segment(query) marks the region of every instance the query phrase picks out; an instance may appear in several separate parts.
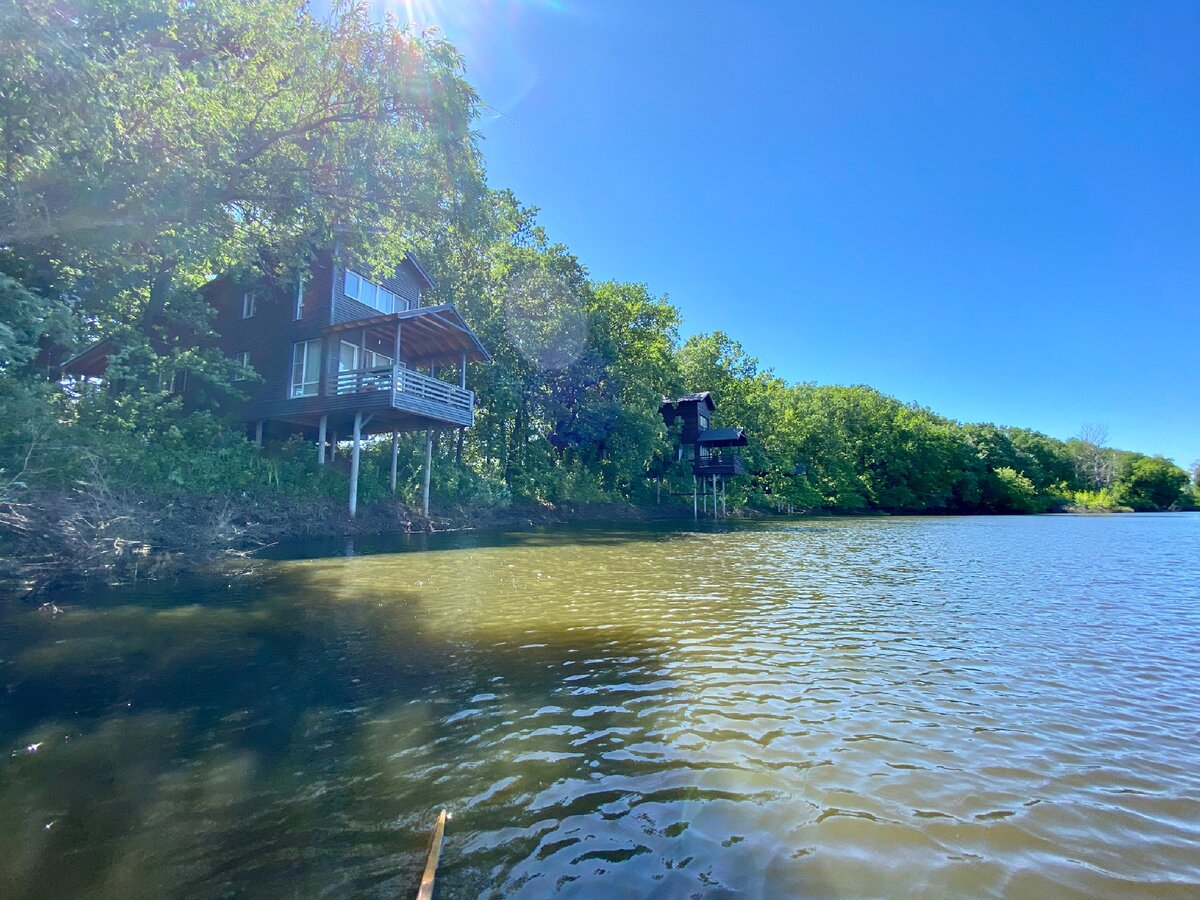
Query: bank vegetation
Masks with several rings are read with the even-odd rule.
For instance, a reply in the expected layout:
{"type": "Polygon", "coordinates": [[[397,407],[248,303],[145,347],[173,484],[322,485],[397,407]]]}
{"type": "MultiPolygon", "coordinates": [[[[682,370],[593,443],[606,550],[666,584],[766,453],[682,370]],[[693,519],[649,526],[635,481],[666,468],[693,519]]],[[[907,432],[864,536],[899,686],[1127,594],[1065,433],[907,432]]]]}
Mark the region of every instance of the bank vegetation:
{"type": "Polygon", "coordinates": [[[318,466],[311,447],[294,440],[257,447],[227,412],[240,396],[235,362],[168,336],[211,330],[201,287],[216,273],[234,273],[285,285],[336,237],[369,261],[388,263],[415,252],[438,281],[432,302],[455,303],[495,357],[469,374],[478,394],[476,427],[437,435],[433,507],[459,525],[551,510],[690,510],[691,478],[657,412],[662,397],[709,389],[719,401],[715,425],[741,425],[750,437],[746,477],[729,481],[729,504],[743,511],[1033,513],[1067,509],[1154,510],[1194,508],[1200,484],[1170,460],[1107,448],[1101,428],[1065,441],[1019,427],[960,423],[866,387],[788,383],[721,331],[681,339],[682,315],[669,299],[638,283],[593,281],[583,263],[539,225],[536,211],[507,191],[488,188],[474,124],[480,105],[454,48],[440,37],[373,20],[366,3],[339,3],[325,19],[292,1],[79,0],[68,8],[50,0],[28,0],[0,13],[0,556],[54,568],[70,564],[139,568],[158,553],[186,555],[207,548],[245,547],[292,535],[428,527],[406,505],[418,492],[419,436],[401,451],[400,491],[390,494],[386,449],[369,446],[358,495],[365,517],[352,526],[340,509],[348,478],[343,465],[318,466]],[[101,337],[114,345],[105,384],[60,382],[56,363],[101,337]],[[170,386],[184,372],[194,396],[186,405],[170,386]]]}

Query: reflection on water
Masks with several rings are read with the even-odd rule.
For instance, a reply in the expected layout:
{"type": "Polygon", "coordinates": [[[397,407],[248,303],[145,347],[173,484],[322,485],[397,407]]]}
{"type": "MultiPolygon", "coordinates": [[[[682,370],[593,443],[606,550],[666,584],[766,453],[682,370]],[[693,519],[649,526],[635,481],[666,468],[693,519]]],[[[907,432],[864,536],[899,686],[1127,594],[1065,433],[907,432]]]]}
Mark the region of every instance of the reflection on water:
{"type": "Polygon", "coordinates": [[[337,545],[316,558],[265,561],[256,573],[56,597],[50,606],[0,605],[0,892],[6,896],[393,896],[414,890],[432,818],[443,804],[453,811],[442,866],[440,896],[710,896],[1180,893],[1200,888],[1200,515],[795,521],[696,531],[666,529],[446,536],[337,545]]]}

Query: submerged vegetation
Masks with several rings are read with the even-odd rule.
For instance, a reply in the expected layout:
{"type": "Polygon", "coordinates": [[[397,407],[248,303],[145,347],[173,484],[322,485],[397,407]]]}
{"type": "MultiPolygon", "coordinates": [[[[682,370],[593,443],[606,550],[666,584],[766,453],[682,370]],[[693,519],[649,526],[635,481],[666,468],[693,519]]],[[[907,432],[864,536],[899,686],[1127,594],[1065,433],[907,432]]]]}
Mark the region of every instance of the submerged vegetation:
{"type": "MultiPolygon", "coordinates": [[[[432,497],[440,508],[490,510],[515,504],[648,503],[693,489],[656,410],[663,396],[708,389],[718,398],[717,424],[746,426],[748,475],[729,484],[731,504],[753,510],[1031,512],[1070,508],[1151,510],[1194,507],[1200,483],[1169,460],[1107,449],[1096,432],[1066,442],[1024,429],[959,423],[864,387],[788,384],[720,331],[680,340],[680,310],[641,284],[591,281],[583,264],[537,224],[537,214],[507,191],[488,189],[473,123],[479,103],[453,47],[439,37],[373,21],[366,3],[342,3],[323,21],[294,1],[79,0],[68,17],[60,3],[32,0],[0,11],[0,516],[9,541],[79,531],[80,540],[145,541],[151,525],[177,534],[180,520],[235,536],[249,509],[333,507],[344,494],[346,474],[338,466],[317,467],[311,447],[297,441],[257,448],[225,411],[239,395],[236,363],[171,335],[209,333],[209,312],[198,290],[216,272],[240,274],[284,287],[336,238],[369,263],[383,264],[415,251],[439,283],[432,300],[456,304],[495,357],[471,372],[479,406],[474,429],[438,435],[432,497]],[[106,386],[58,383],[56,363],[102,336],[114,342],[106,386]],[[198,400],[186,408],[169,386],[181,372],[198,400]]],[[[360,501],[394,517],[385,448],[373,447],[361,476],[360,501]]],[[[401,461],[400,497],[411,498],[418,487],[417,437],[401,461]]]]}

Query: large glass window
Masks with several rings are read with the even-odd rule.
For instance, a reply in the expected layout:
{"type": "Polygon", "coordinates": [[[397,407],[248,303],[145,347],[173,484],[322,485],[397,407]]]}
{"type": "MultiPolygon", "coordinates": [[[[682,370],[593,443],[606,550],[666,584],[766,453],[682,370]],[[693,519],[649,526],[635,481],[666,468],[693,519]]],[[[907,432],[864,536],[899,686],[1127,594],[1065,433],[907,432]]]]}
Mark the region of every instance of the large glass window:
{"type": "Polygon", "coordinates": [[[321,342],[320,339],[294,343],[291,388],[292,398],[318,395],[319,390],[321,361],[321,342]]]}
{"type": "MultiPolygon", "coordinates": [[[[245,351],[235,355],[234,359],[242,366],[248,369],[251,365],[250,356],[250,352],[245,351]]],[[[246,380],[248,376],[243,372],[238,372],[233,377],[234,381],[246,380]]]]}
{"type": "Polygon", "coordinates": [[[242,319],[252,318],[256,315],[257,307],[257,295],[253,292],[247,292],[243,294],[242,319]]]}
{"type": "Polygon", "coordinates": [[[345,285],[344,292],[348,296],[385,313],[390,313],[408,308],[405,300],[352,270],[347,269],[345,275],[345,285]]]}
{"type": "Polygon", "coordinates": [[[360,368],[359,362],[360,350],[358,345],[345,341],[341,341],[339,346],[338,367],[338,372],[354,371],[360,368]]]}
{"type": "Polygon", "coordinates": [[[366,350],[366,368],[370,369],[388,367],[393,366],[393,359],[389,356],[370,350],[366,350]]]}

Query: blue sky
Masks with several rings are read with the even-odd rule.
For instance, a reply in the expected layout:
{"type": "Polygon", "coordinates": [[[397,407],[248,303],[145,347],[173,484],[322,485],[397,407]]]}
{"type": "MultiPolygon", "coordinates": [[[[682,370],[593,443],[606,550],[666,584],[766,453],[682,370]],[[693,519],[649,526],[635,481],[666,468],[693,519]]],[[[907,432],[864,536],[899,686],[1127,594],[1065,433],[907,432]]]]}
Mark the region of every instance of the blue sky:
{"type": "Polygon", "coordinates": [[[595,278],[643,282],[682,309],[686,334],[721,328],[787,381],[864,384],[961,420],[1028,426],[1066,439],[1086,422],[1107,424],[1112,446],[1170,456],[1186,466],[1200,455],[1200,3],[765,3],[413,0],[390,7],[402,17],[440,26],[465,54],[469,77],[490,107],[480,126],[491,183],[538,207],[552,238],[570,246],[595,278]]]}

